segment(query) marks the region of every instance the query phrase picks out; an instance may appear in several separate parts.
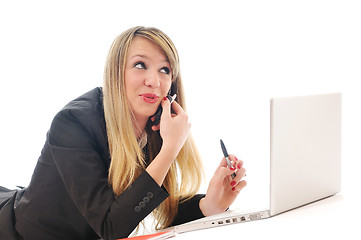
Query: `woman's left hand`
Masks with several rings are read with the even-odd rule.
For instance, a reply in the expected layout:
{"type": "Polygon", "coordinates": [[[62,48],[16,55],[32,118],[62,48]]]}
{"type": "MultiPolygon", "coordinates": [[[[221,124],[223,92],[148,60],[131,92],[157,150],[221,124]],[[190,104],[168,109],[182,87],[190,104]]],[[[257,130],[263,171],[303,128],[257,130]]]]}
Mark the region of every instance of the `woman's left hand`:
{"type": "Polygon", "coordinates": [[[225,211],[235,200],[242,189],[247,185],[246,181],[241,179],[245,176],[246,171],[243,167],[243,161],[239,160],[233,155],[229,155],[229,157],[233,163],[233,168],[228,168],[226,160],[224,157],[222,160],[210,182],[208,188],[205,198],[201,199],[199,204],[203,215],[208,216],[221,213],[225,211]],[[236,177],[233,178],[231,177],[232,173],[236,173],[236,177]]]}

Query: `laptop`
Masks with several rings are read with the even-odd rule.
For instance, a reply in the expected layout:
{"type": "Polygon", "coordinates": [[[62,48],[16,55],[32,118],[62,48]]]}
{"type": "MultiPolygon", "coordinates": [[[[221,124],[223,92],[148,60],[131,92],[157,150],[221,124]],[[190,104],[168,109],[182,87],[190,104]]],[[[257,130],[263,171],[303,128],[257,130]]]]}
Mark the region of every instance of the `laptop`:
{"type": "Polygon", "coordinates": [[[274,98],[270,100],[270,209],[246,213],[239,210],[228,211],[224,213],[204,218],[173,227],[173,231],[179,233],[257,220],[265,219],[323,199],[334,195],[340,191],[341,187],[341,93],[326,94],[291,97],[274,98]]]}

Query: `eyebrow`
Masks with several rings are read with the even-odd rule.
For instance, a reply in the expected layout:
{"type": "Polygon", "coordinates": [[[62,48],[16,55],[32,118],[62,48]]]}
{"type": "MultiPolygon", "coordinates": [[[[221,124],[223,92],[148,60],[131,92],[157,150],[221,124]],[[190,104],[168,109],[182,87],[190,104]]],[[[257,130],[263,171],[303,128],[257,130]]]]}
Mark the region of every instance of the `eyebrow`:
{"type": "MultiPolygon", "coordinates": [[[[137,54],[133,56],[128,60],[134,59],[132,58],[139,57],[149,59],[149,57],[145,55],[141,54],[137,54]]],[[[171,63],[170,62],[167,57],[163,62],[171,63]]]]}
{"type": "Polygon", "coordinates": [[[129,59],[132,59],[136,57],[147,58],[147,59],[149,58],[145,55],[141,54],[137,54],[133,56],[129,59]]]}

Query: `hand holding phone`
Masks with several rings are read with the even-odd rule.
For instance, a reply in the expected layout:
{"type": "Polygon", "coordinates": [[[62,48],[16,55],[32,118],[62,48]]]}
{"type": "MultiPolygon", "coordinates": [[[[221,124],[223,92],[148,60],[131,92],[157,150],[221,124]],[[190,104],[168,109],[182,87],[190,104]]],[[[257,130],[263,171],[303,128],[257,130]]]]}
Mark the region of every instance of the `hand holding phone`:
{"type": "MultiPolygon", "coordinates": [[[[151,117],[155,117],[154,121],[153,122],[153,126],[157,126],[160,122],[161,117],[163,109],[161,105],[160,105],[157,110],[155,114],[151,117]]],[[[174,96],[168,95],[167,96],[167,97],[169,100],[171,104],[176,98],[177,96],[177,94],[172,95],[174,96]]]]}

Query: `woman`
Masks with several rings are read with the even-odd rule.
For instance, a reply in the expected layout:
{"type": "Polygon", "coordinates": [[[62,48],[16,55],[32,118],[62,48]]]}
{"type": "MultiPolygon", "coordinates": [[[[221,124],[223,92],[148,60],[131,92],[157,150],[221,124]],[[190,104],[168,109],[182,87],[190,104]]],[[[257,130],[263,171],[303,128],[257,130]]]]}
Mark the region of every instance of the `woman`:
{"type": "Polygon", "coordinates": [[[148,214],[153,212],[159,229],[223,212],[230,206],[246,183],[243,179],[245,172],[242,162],[231,156],[234,163],[233,168],[228,168],[225,159],[222,160],[211,181],[206,195],[196,195],[202,178],[202,171],[200,158],[190,135],[190,124],[184,108],[184,98],[179,66],[178,54],[172,42],[164,33],[154,28],[135,27],[124,32],[116,38],[112,45],[106,62],[103,88],[97,88],[68,103],[55,117],[48,133],[46,142],[33,174],[32,180],[20,199],[15,196],[9,200],[6,206],[13,204],[12,208],[3,206],[0,213],[0,221],[7,219],[14,224],[13,239],[113,239],[127,237],[148,214]],[[160,104],[163,110],[159,125],[153,125],[154,115],[160,104]],[[172,103],[166,98],[167,94],[177,94],[177,100],[172,103]],[[237,171],[237,175],[233,180],[230,176],[237,171]],[[11,211],[16,217],[11,221],[11,211]]]}

